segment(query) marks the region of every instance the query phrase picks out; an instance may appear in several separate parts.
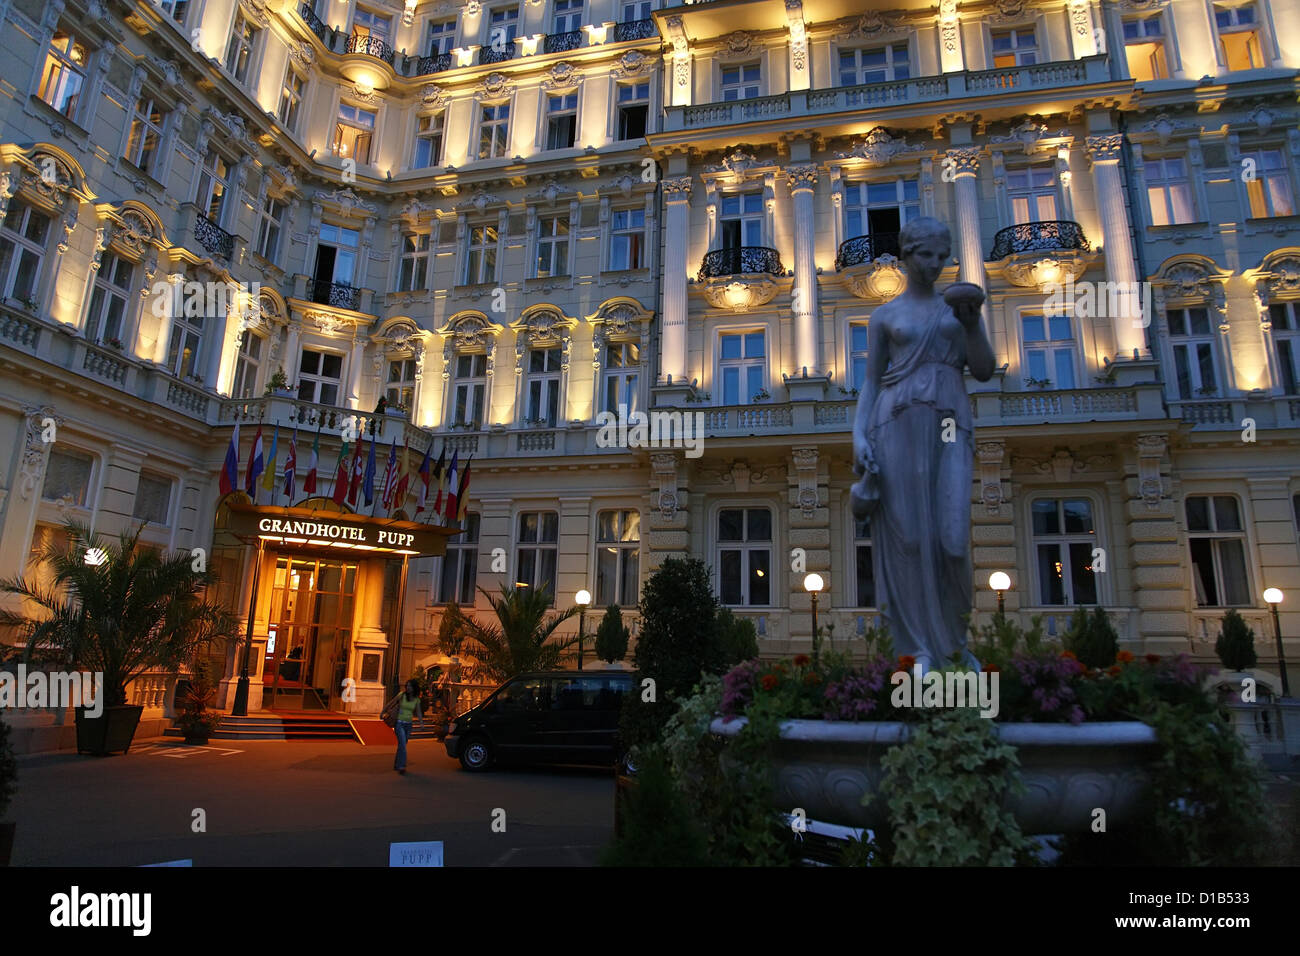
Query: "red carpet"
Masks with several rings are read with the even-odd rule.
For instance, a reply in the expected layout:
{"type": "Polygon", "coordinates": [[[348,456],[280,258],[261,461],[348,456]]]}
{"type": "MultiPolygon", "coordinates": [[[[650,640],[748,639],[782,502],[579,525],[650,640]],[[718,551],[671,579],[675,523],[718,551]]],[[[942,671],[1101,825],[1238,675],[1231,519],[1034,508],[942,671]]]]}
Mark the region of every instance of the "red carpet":
{"type": "Polygon", "coordinates": [[[350,722],[364,745],[369,746],[382,746],[395,748],[397,742],[395,732],[380,719],[352,719],[350,722]]]}

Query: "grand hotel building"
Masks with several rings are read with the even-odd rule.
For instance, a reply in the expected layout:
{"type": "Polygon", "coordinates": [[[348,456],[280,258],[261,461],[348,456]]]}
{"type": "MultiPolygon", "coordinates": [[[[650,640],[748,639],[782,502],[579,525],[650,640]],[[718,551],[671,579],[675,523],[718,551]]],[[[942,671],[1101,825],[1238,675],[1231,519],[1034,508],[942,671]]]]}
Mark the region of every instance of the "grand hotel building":
{"type": "MultiPolygon", "coordinates": [[[[324,559],[281,543],[261,556],[251,707],[265,705],[276,631],[304,644],[324,706],[374,712],[384,675],[406,671],[429,650],[443,603],[509,581],[631,607],[646,576],[666,556],[703,556],[724,602],[756,621],[764,654],[807,648],[811,631],[803,570],[826,577],[820,611],[841,643],[875,620],[870,529],[851,520],[850,428],[872,310],[901,289],[896,234],[909,219],[930,214],[952,224],[954,264],[945,275],[987,288],[985,319],[1001,366],[989,383],[969,382],[978,450],[972,494],[977,618],[994,608],[988,573],[1010,572],[1009,611],[1040,614],[1056,634],[1076,604],[1105,605],[1130,649],[1210,658],[1220,615],[1236,606],[1255,628],[1263,667],[1275,660],[1263,588],[1281,587],[1289,652],[1300,655],[1300,217],[1299,40],[1280,29],[1300,3],[1112,0],[851,3],[844,0],[393,2],[386,0],[2,0],[7,53],[0,75],[0,449],[0,574],[15,575],[70,515],[109,533],[147,518],[146,539],[163,547],[212,549],[230,605],[247,615],[255,553],[222,533],[217,474],[237,423],[245,461],[254,430],[279,428],[280,462],[296,425],[300,471],[317,434],[325,496],[346,429],[409,447],[474,458],[467,527],[442,557],[397,561],[324,559]],[[602,447],[597,416],[620,407],[699,413],[704,450],[602,447]],[[1141,289],[1146,323],[1116,313],[1115,289],[1141,289]],[[357,703],[338,701],[339,675],[360,681],[357,703]],[[382,396],[399,414],[372,414],[382,396]],[[289,390],[267,388],[281,369],[289,390]]],[[[138,687],[137,701],[164,704],[164,682],[138,687]]],[[[224,663],[228,691],[239,668],[233,648],[224,663]]],[[[300,504],[266,491],[261,505],[300,504]]]]}

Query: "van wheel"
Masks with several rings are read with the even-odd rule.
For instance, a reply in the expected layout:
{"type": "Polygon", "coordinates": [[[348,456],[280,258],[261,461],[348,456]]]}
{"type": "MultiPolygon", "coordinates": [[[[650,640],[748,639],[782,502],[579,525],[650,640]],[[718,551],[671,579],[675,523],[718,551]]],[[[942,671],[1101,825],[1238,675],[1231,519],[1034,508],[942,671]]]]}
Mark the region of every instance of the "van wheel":
{"type": "Polygon", "coordinates": [[[492,763],[494,758],[492,746],[486,738],[481,736],[474,736],[465,743],[460,759],[462,766],[468,771],[481,771],[487,769],[492,763]]]}

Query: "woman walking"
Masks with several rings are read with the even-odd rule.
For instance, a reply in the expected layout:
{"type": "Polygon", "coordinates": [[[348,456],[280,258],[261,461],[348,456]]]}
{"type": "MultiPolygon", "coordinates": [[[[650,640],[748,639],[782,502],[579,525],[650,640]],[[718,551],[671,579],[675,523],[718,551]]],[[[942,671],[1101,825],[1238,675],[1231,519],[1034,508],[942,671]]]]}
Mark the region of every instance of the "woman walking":
{"type": "Polygon", "coordinates": [[[395,757],[394,769],[400,774],[405,774],[407,759],[407,741],[411,734],[414,717],[419,716],[421,730],[424,730],[424,723],[422,703],[417,682],[413,679],[406,682],[403,693],[393,698],[385,708],[385,713],[393,712],[395,717],[394,731],[397,737],[397,751],[395,757]]]}

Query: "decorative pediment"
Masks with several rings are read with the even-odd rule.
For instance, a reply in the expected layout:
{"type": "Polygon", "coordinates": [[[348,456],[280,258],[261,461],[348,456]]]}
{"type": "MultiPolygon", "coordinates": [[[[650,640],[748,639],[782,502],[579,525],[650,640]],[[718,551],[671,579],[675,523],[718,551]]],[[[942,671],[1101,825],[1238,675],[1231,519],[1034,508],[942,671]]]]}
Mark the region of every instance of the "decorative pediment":
{"type": "Polygon", "coordinates": [[[504,99],[513,95],[515,87],[509,82],[509,76],[499,72],[492,72],[482,79],[479,85],[475,90],[475,96],[480,99],[504,99]]]}
{"type": "Polygon", "coordinates": [[[615,297],[604,302],[595,313],[586,317],[585,322],[597,327],[600,335],[607,339],[634,337],[640,337],[646,324],[652,319],[653,313],[645,309],[639,301],[630,297],[615,297]]]}
{"type": "Polygon", "coordinates": [[[752,153],[747,151],[743,148],[739,148],[723,157],[722,162],[704,167],[705,174],[712,174],[720,178],[728,179],[734,182],[740,182],[759,170],[770,168],[771,164],[761,161],[752,153]]]}
{"type": "Polygon", "coordinates": [[[421,91],[421,99],[422,105],[426,108],[440,108],[445,106],[447,102],[445,91],[440,86],[431,83],[425,85],[421,91]]]}
{"type": "Polygon", "coordinates": [[[566,62],[562,62],[554,65],[548,72],[540,85],[544,91],[570,90],[578,87],[582,81],[583,77],[572,65],[566,62]]]}
{"type": "Polygon", "coordinates": [[[1154,120],[1145,124],[1140,128],[1141,132],[1153,135],[1161,146],[1167,145],[1176,133],[1199,133],[1203,127],[1198,123],[1170,116],[1166,113],[1159,113],[1154,120]]]}
{"type": "Polygon", "coordinates": [[[479,189],[471,197],[453,207],[459,212],[468,212],[473,211],[481,214],[490,206],[500,205],[503,201],[497,196],[479,189]]]}
{"type": "Polygon", "coordinates": [[[419,220],[429,212],[430,207],[413,197],[402,207],[399,215],[401,219],[411,225],[415,225],[419,220]]]}
{"type": "Polygon", "coordinates": [[[351,217],[354,209],[359,209],[368,214],[374,214],[377,208],[375,204],[364,200],[360,197],[350,188],[338,189],[326,194],[318,195],[318,199],[323,199],[336,205],[344,216],[351,217]]]}
{"type": "Polygon", "coordinates": [[[610,73],[617,78],[625,78],[639,76],[649,73],[653,65],[651,58],[637,51],[627,51],[616,63],[610,73]]]}
{"type": "Polygon", "coordinates": [[[877,39],[906,29],[896,14],[869,11],[854,19],[842,21],[842,31],[835,36],[835,40],[843,45],[865,40],[877,39]]]}
{"type": "Polygon", "coordinates": [[[556,180],[550,179],[540,189],[526,196],[531,201],[537,203],[555,203],[560,197],[573,195],[571,191],[563,188],[556,180]]]}
{"type": "Polygon", "coordinates": [[[423,342],[425,334],[411,318],[400,317],[389,320],[371,337],[371,341],[387,352],[423,351],[423,342]]]}
{"type": "Polygon", "coordinates": [[[1231,276],[1230,272],[1221,273],[1213,262],[1202,257],[1187,256],[1171,260],[1162,265],[1153,282],[1160,296],[1165,300],[1217,301],[1223,297],[1223,283],[1231,276]]]}
{"type": "Polygon", "coordinates": [[[753,32],[742,30],[738,30],[722,37],[720,47],[717,52],[717,56],[721,58],[743,57],[751,55],[757,50],[753,32]]]}
{"type": "Polygon", "coordinates": [[[150,247],[162,251],[170,246],[159,218],[149,208],[134,200],[127,200],[119,205],[101,204],[96,210],[100,218],[112,224],[110,244],[131,259],[139,261],[150,247]]]}
{"type": "Polygon", "coordinates": [[[501,327],[490,321],[484,313],[473,311],[467,311],[455,314],[438,333],[446,340],[447,346],[458,352],[474,352],[489,351],[495,346],[495,337],[501,333],[501,327]]]}
{"type": "Polygon", "coordinates": [[[1018,144],[1027,155],[1042,145],[1047,145],[1042,142],[1049,139],[1048,127],[1043,123],[1033,118],[1027,118],[1023,122],[1009,130],[1007,134],[990,136],[988,140],[989,144],[1018,144]]]}
{"type": "Polygon", "coordinates": [[[1275,299],[1285,299],[1300,296],[1300,250],[1293,249],[1276,251],[1265,258],[1260,272],[1256,277],[1257,284],[1262,282],[1265,290],[1265,304],[1275,299]]]}
{"type": "Polygon", "coordinates": [[[57,213],[64,211],[68,196],[74,201],[66,207],[74,215],[78,203],[94,200],[86,188],[84,173],[75,159],[63,150],[49,144],[41,143],[25,149],[14,144],[0,146],[0,195],[6,203],[9,196],[21,191],[28,200],[50,212],[57,213]]]}
{"type": "Polygon", "coordinates": [[[860,160],[872,166],[885,165],[900,155],[925,151],[927,147],[910,144],[905,140],[895,137],[883,127],[874,127],[860,140],[855,142],[849,152],[837,154],[838,158],[860,160]]]}
{"type": "Polygon", "coordinates": [[[550,305],[543,304],[530,307],[510,326],[520,340],[526,340],[531,345],[561,342],[576,324],[576,320],[566,316],[557,308],[550,305]]]}
{"type": "Polygon", "coordinates": [[[1006,22],[1023,22],[1032,18],[1033,12],[1028,3],[1023,0],[994,0],[994,10],[984,15],[986,21],[999,23],[1006,22]]]}

